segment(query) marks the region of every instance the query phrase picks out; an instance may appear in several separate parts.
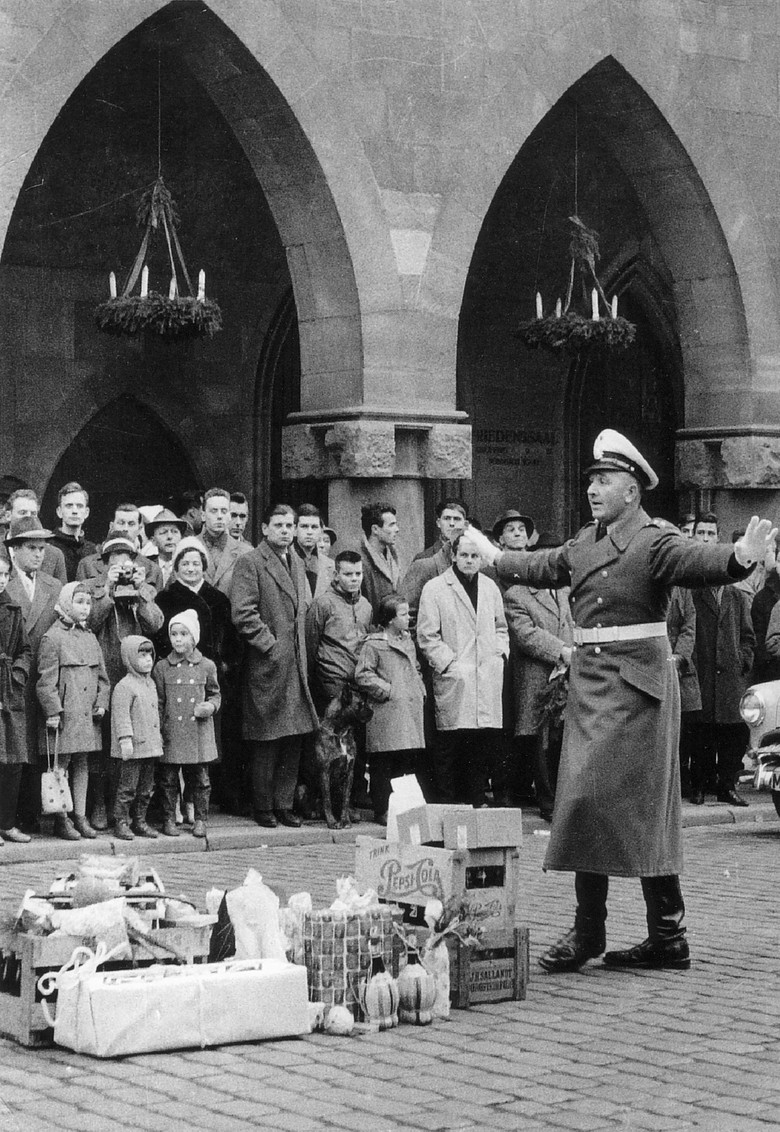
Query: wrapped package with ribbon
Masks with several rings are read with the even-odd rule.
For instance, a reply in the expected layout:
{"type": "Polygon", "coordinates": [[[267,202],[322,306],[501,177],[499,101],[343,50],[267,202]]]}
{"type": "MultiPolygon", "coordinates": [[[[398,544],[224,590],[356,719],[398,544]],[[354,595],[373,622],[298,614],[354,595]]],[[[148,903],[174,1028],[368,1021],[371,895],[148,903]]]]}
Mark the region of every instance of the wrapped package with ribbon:
{"type": "Polygon", "coordinates": [[[61,970],[44,976],[38,981],[42,995],[57,993],[56,1015],[53,1021],[55,1043],[75,1051],[103,1058],[184,1048],[204,1048],[230,1043],[299,1036],[310,1032],[306,970],[282,960],[268,959],[227,960],[220,963],[179,966],[154,966],[136,970],[100,971],[99,966],[114,956],[101,944],[94,953],[79,947],[61,970]]]}

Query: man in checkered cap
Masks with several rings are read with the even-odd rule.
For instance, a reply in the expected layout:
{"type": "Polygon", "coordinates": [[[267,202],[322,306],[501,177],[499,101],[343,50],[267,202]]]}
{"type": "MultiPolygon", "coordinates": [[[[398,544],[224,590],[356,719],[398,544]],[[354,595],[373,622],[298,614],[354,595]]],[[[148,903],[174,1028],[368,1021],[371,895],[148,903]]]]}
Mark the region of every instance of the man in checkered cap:
{"type": "Polygon", "coordinates": [[[649,517],[642,505],[642,495],[656,487],[658,476],[634,445],[618,432],[606,428],[595,440],[587,494],[594,519],[561,547],[532,553],[500,551],[476,530],[468,533],[505,581],[540,587],[571,586],[570,600],[575,629],[561,765],[545,869],[575,872],[576,913],[573,927],[539,959],[542,967],[551,972],[575,970],[605,952],[608,876],[640,877],[647,911],[648,938],[634,947],[607,953],[603,962],[610,967],[689,968],[690,962],[679,873],[683,869],[678,751],[679,687],[666,630],[666,613],[672,586],[696,587],[734,583],[748,574],[776,533],[768,521],[752,518],[744,536],[733,545],[695,543],[649,517]]]}

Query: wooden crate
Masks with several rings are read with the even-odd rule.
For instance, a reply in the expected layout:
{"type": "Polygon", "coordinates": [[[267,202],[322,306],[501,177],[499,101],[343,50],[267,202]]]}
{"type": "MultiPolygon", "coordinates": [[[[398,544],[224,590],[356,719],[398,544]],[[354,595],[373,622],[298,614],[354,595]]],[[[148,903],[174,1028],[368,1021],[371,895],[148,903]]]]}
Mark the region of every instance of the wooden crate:
{"type": "MultiPolygon", "coordinates": [[[[67,962],[76,946],[89,942],[77,937],[38,936],[0,928],[0,1036],[10,1038],[25,1046],[43,1046],[52,1044],[53,1032],[44,1015],[37,986],[38,978],[47,971],[58,970],[67,962]]],[[[172,947],[190,963],[207,962],[212,925],[180,925],[150,929],[149,936],[158,943],[172,947]]],[[[146,945],[132,944],[133,959],[109,963],[101,969],[112,970],[172,962],[172,955],[160,947],[150,949],[146,945]]],[[[56,994],[48,999],[50,1013],[55,1014],[56,994]]]]}
{"type": "Polygon", "coordinates": [[[462,1010],[472,1005],[510,1000],[525,1000],[529,975],[529,928],[517,927],[513,929],[486,933],[478,947],[473,949],[456,943],[450,950],[451,1006],[462,1010]]]}
{"type": "MultiPolygon", "coordinates": [[[[529,928],[517,927],[487,932],[477,948],[469,948],[453,938],[446,940],[450,959],[450,1004],[453,1009],[468,1009],[471,1005],[525,1000],[529,975],[529,928]]],[[[427,929],[416,932],[420,946],[428,934],[427,929]]]]}

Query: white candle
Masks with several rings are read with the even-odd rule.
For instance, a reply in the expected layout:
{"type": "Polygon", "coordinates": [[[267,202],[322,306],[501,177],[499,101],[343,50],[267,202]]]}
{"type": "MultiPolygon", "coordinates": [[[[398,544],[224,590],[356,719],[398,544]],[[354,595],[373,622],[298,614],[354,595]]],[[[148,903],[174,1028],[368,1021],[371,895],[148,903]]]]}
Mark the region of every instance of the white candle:
{"type": "Polygon", "coordinates": [[[591,296],[592,304],[592,319],[595,321],[599,319],[598,306],[598,295],[597,290],[593,287],[591,296]]]}
{"type": "Polygon", "coordinates": [[[176,280],[173,276],[170,281],[169,292],[169,300],[174,300],[176,296],[176,280]]]}
{"type": "Polygon", "coordinates": [[[617,295],[613,295],[611,307],[611,314],[613,319],[617,318],[618,310],[618,302],[617,295]]]}
{"type": "Polygon", "coordinates": [[[142,298],[147,297],[148,289],[148,266],[145,265],[142,270],[141,277],[141,291],[140,293],[142,298]]]}
{"type": "Polygon", "coordinates": [[[556,302],[555,312],[556,318],[560,318],[562,313],[562,302],[559,297],[556,302]]]}
{"type": "Polygon", "coordinates": [[[198,296],[197,294],[198,301],[203,301],[205,298],[205,270],[201,269],[199,273],[198,284],[198,296]]]}
{"type": "Polygon", "coordinates": [[[111,271],[109,276],[110,298],[117,298],[117,290],[116,277],[115,272],[111,271]]]}

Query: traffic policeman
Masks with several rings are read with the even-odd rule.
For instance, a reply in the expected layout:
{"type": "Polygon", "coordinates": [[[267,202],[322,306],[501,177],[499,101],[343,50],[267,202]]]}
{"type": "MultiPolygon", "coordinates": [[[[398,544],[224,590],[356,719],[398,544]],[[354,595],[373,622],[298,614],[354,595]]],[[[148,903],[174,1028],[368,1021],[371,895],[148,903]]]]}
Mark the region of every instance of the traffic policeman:
{"type": "Polygon", "coordinates": [[[641,505],[643,493],[657,487],[658,477],[635,446],[615,430],[604,429],[595,440],[587,494],[593,519],[562,547],[536,552],[502,552],[477,531],[468,532],[505,582],[541,587],[571,586],[570,600],[575,630],[560,776],[545,869],[575,872],[575,925],[539,959],[547,971],[572,971],[605,952],[608,876],[640,877],[647,914],[648,937],[636,946],[604,955],[609,967],[688,968],[690,961],[679,876],[682,868],[681,812],[678,756],[679,686],[667,635],[666,616],[671,588],[729,584],[746,576],[776,533],[767,521],[753,517],[744,536],[732,546],[696,543],[650,518],[641,505]]]}

